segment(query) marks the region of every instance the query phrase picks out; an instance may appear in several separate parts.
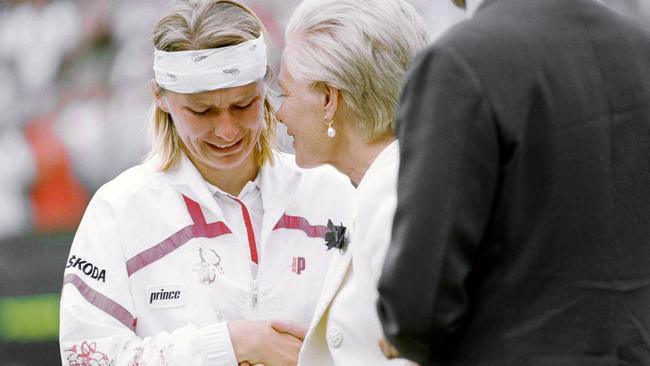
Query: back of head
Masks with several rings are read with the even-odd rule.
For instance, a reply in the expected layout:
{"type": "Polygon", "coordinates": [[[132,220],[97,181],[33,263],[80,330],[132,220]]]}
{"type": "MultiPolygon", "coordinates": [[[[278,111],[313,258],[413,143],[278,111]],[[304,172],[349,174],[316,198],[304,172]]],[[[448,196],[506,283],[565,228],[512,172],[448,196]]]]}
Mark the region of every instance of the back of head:
{"type": "Polygon", "coordinates": [[[284,61],[293,77],[311,83],[315,89],[328,84],[340,90],[346,103],[357,116],[358,128],[368,142],[393,134],[396,105],[405,74],[413,57],[428,44],[423,20],[412,6],[404,0],[304,0],[293,13],[286,29],[285,38],[287,46],[284,56],[284,61]]]}
{"type": "MultiPolygon", "coordinates": [[[[182,0],[176,2],[153,28],[152,37],[155,48],[160,51],[172,52],[211,49],[232,46],[256,39],[266,32],[261,20],[257,17],[249,7],[234,0],[182,0]]],[[[157,156],[161,163],[160,168],[164,170],[169,169],[178,160],[183,146],[176,133],[171,116],[154,105],[152,114],[153,144],[149,157],[157,156]]],[[[266,122],[262,134],[255,150],[255,157],[258,165],[262,165],[266,160],[271,160],[274,141],[274,133],[276,122],[275,115],[268,98],[265,102],[264,118],[266,122]]],[[[267,65],[267,79],[270,75],[270,69],[267,65]]]]}

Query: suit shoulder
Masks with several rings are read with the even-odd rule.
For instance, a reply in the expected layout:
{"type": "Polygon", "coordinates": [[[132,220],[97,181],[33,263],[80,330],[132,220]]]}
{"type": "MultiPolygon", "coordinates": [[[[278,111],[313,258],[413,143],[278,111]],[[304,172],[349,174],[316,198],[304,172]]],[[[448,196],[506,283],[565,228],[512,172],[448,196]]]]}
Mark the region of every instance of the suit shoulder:
{"type": "Polygon", "coordinates": [[[473,54],[491,48],[499,48],[508,43],[520,41],[507,28],[503,21],[499,23],[490,17],[477,17],[476,18],[465,20],[453,26],[446,32],[435,42],[429,46],[425,53],[430,53],[444,51],[457,53],[461,55],[473,54]],[[499,44],[495,44],[495,40],[499,40],[499,44]]]}

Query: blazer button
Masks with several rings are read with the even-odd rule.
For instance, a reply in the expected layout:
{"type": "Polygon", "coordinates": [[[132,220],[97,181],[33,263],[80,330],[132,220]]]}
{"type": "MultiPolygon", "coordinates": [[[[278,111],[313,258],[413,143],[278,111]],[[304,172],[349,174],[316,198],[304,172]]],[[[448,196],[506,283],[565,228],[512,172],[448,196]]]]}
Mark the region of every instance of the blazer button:
{"type": "Polygon", "coordinates": [[[343,334],[336,328],[331,328],[327,335],[327,341],[330,347],[335,348],[339,348],[341,345],[343,341],[343,334]]]}

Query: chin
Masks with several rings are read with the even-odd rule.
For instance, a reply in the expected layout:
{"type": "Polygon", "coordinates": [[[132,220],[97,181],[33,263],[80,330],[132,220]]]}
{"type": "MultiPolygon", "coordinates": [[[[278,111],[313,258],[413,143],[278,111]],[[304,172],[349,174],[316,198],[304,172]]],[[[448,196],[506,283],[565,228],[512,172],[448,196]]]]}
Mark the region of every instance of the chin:
{"type": "Polygon", "coordinates": [[[216,170],[221,171],[235,170],[245,165],[249,158],[252,158],[252,152],[248,154],[238,154],[226,157],[215,158],[211,156],[204,157],[204,163],[212,168],[216,170]]]}
{"type": "Polygon", "coordinates": [[[293,144],[296,164],[301,168],[315,168],[324,164],[318,159],[319,155],[315,155],[312,150],[310,154],[304,152],[303,144],[297,142],[294,136],[293,144]]]}
{"type": "Polygon", "coordinates": [[[318,162],[311,160],[306,160],[302,158],[302,156],[297,154],[295,160],[297,165],[301,168],[309,169],[310,168],[315,168],[323,165],[323,163],[322,162],[318,162]]]}

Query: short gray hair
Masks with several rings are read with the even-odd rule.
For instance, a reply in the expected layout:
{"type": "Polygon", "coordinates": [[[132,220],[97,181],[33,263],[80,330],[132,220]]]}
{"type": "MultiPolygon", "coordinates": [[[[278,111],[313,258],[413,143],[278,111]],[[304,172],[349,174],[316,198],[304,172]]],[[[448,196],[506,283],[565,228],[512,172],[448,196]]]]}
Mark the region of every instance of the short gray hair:
{"type": "Polygon", "coordinates": [[[317,89],[329,85],[340,90],[346,103],[355,113],[358,118],[358,128],[368,142],[393,133],[396,107],[404,77],[412,59],[428,42],[424,21],[412,6],[404,0],[304,0],[294,11],[288,23],[285,34],[287,49],[283,58],[291,77],[310,83],[317,89]]]}

